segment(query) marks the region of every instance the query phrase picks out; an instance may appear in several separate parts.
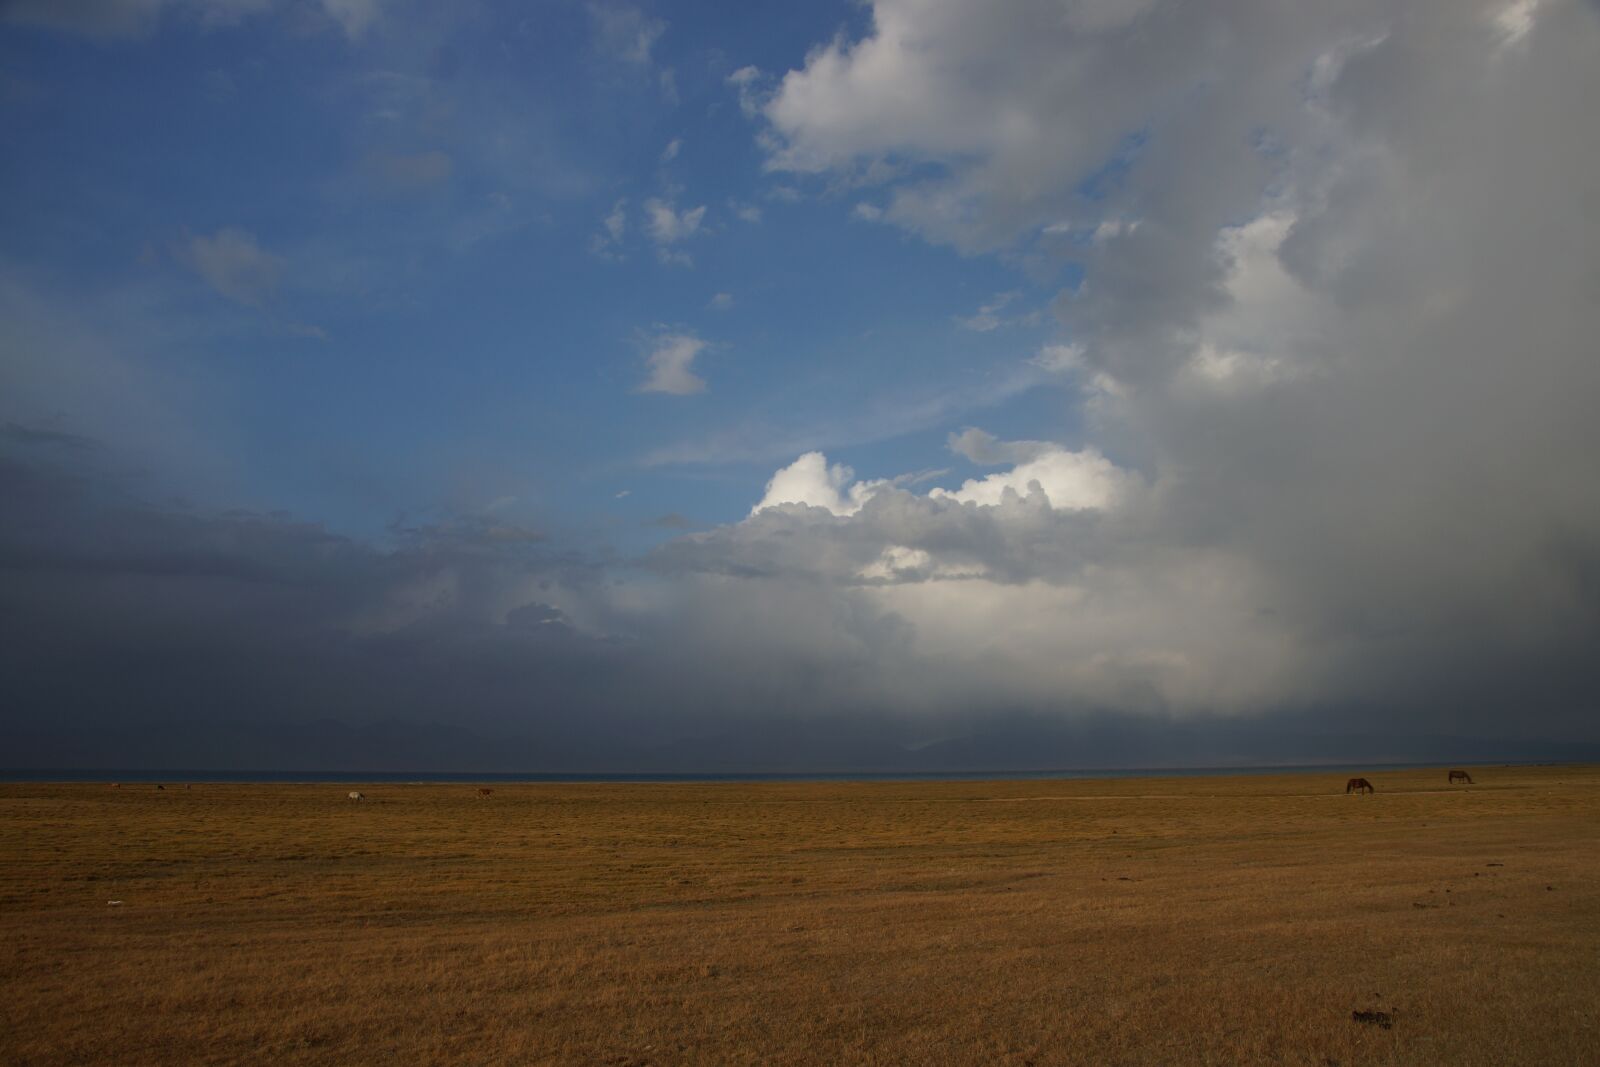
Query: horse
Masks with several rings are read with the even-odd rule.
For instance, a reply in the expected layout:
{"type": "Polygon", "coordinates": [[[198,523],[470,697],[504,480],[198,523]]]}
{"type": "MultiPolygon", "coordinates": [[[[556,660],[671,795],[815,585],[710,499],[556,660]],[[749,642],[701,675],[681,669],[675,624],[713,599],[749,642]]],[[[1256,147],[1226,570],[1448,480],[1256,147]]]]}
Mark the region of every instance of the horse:
{"type": "Polygon", "coordinates": [[[352,801],[363,801],[366,799],[364,794],[358,791],[350,791],[348,794],[348,799],[352,801]]]}
{"type": "Polygon", "coordinates": [[[1347,783],[1346,790],[1347,795],[1353,792],[1362,793],[1373,793],[1375,790],[1371,783],[1363,777],[1350,778],[1347,783]]]}
{"type": "Polygon", "coordinates": [[[491,797],[494,791],[492,788],[478,788],[476,791],[476,796],[481,799],[486,799],[491,797]]]}
{"type": "Polygon", "coordinates": [[[1453,784],[1459,781],[1469,784],[1474,784],[1473,780],[1470,774],[1463,770],[1450,770],[1448,774],[1448,783],[1453,784]]]}

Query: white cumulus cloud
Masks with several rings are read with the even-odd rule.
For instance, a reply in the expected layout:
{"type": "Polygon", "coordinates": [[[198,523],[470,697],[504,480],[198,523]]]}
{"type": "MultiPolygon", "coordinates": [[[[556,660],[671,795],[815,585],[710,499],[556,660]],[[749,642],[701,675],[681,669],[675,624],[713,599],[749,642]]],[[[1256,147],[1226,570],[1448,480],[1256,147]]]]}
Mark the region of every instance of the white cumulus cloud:
{"type": "Polygon", "coordinates": [[[792,504],[821,508],[840,516],[854,514],[873,493],[887,482],[855,482],[853,469],[843,464],[830,465],[822,452],[814,451],[802,455],[789,465],[777,471],[768,482],[763,497],[751,510],[752,516],[770,507],[792,504]]]}

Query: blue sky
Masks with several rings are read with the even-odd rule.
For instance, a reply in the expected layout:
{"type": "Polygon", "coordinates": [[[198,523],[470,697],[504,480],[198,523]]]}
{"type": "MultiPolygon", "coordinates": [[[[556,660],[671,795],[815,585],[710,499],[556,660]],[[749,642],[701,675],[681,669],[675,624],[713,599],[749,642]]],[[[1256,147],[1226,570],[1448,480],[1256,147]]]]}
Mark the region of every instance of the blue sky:
{"type": "MultiPolygon", "coordinates": [[[[122,32],[73,33],[56,26],[11,26],[3,37],[8,155],[4,225],[9,269],[68,310],[132,344],[118,354],[163,390],[164,418],[184,423],[209,453],[191,474],[163,468],[170,490],[218,506],[287,510],[349,533],[376,536],[391,519],[490,509],[551,532],[635,550],[665,533],[648,522],[673,512],[705,525],[743,517],[776,467],[815,447],[871,476],[967,465],[944,448],[945,434],[975,420],[1004,436],[1071,436],[1071,410],[1058,390],[1008,385],[1055,330],[1046,306],[1071,264],[1032,269],[929,245],[855,213],[874,191],[767,168],[760,119],[742,109],[734,72],[750,66],[779,76],[833,36],[860,31],[866,13],[855,4],[677,9],[553,3],[380,13],[354,33],[310,9],[268,10],[225,19],[177,4],[122,32]],[[689,395],[642,392],[649,353],[668,335],[704,341],[691,366],[705,390],[689,395]],[[650,231],[651,204],[674,215],[684,235],[650,231]],[[959,324],[1000,300],[999,325],[978,331],[959,324]]],[[[91,430],[95,411],[67,406],[37,415],[64,429],[91,430]]],[[[133,428],[124,444],[137,456],[146,443],[133,428]]]]}
{"type": "Polygon", "coordinates": [[[1555,753],[1599,743],[1600,480],[1594,479],[1600,142],[1600,9],[1590,0],[1379,0],[1286,6],[1273,0],[880,0],[835,4],[320,0],[12,0],[0,8],[0,748],[64,766],[136,751],[150,764],[423,766],[447,736],[460,767],[515,769],[977,767],[1555,753]]]}

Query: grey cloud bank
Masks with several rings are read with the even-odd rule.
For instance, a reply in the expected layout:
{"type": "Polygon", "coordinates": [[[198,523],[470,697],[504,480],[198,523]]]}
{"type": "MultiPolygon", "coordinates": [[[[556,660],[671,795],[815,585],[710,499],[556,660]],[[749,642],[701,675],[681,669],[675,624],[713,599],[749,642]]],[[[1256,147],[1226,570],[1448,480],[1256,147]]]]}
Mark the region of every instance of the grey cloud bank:
{"type": "Polygon", "coordinates": [[[740,524],[674,540],[635,571],[617,561],[568,554],[531,532],[476,519],[399,530],[382,550],[279,516],[202,514],[141,501],[104,470],[104,454],[90,441],[10,428],[0,480],[10,507],[0,522],[2,737],[13,766],[612,771],[947,770],[1364,759],[1557,758],[1600,752],[1587,725],[1558,714],[1588,676],[1583,665],[1541,679],[1515,675],[1485,697],[1466,693],[1473,679],[1368,702],[1268,701],[1254,715],[1185,694],[1194,674],[1182,660],[1135,653],[1143,642],[1236,643],[1178,579],[1149,580],[1170,597],[1171,621],[1152,632],[1155,606],[1121,604],[1129,619],[1084,612],[1064,544],[1078,540],[1091,557],[1106,540],[1102,517],[1051,509],[1038,492],[986,508],[887,489],[852,516],[784,504],[740,524]],[[932,571],[957,556],[990,569],[983,578],[939,578],[932,571]],[[931,546],[895,560],[877,550],[885,539],[931,546]]]}
{"type": "MultiPolygon", "coordinates": [[[[1467,733],[1533,713],[1560,733],[1593,736],[1595,590],[1600,494],[1591,463],[1600,442],[1591,411],[1600,381],[1593,340],[1600,325],[1600,233],[1594,226],[1600,133],[1583,112],[1600,88],[1600,20],[1594,5],[1574,3],[1333,4],[1293,10],[1270,4],[1007,4],[1005,13],[909,0],[882,0],[867,38],[833,44],[788,77],[765,111],[777,140],[772,165],[801,172],[914,174],[887,180],[888,220],[935,241],[1025,255],[1069,254],[1084,261],[1085,283],[1059,297],[1055,311],[1078,352],[1086,412],[1105,452],[1148,474],[1149,491],[1093,522],[1101,536],[1063,527],[1036,540],[1033,571],[1008,558],[1007,577],[1029,574],[1084,598],[1031,630],[1071,662],[1101,661],[1166,707],[1390,706],[1400,723],[1433,710],[1467,733]]],[[[980,521],[1024,530],[1020,499],[980,521]]],[[[894,536],[913,550],[930,546],[901,527],[894,536]]]]}

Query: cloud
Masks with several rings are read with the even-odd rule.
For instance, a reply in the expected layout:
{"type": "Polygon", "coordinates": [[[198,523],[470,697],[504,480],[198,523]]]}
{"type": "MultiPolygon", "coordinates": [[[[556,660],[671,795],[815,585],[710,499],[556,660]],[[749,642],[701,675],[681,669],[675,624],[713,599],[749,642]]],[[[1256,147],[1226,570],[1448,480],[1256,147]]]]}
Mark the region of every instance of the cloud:
{"type": "Polygon", "coordinates": [[[454,172],[454,162],[451,156],[441,151],[435,150],[416,154],[390,153],[377,153],[368,157],[367,166],[383,185],[396,192],[420,192],[437,188],[449,182],[454,172]]]}
{"type": "Polygon", "coordinates": [[[1062,373],[1080,369],[1084,366],[1084,349],[1082,345],[1056,343],[1042,346],[1031,361],[1044,370],[1054,373],[1062,373]]]}
{"type": "MultiPolygon", "coordinates": [[[[1022,0],[1005,3],[1003,28],[959,4],[911,0],[879,0],[871,5],[872,29],[858,41],[840,38],[810,54],[803,68],[788,72],[759,110],[768,125],[769,169],[798,174],[848,175],[889,187],[886,219],[931,238],[970,250],[997,250],[1026,233],[1103,208],[1106,191],[1092,184],[1097,174],[1115,181],[1150,136],[1152,121],[1174,129],[1188,108],[1220,107],[1246,125],[1272,122],[1297,101],[1294,80],[1330,42],[1379,29],[1389,14],[1380,5],[1354,0],[1299,19],[1262,13],[1247,0],[1187,11],[1172,3],[1099,4],[1068,9],[1022,0]],[[1113,94],[1091,109],[1081,102],[1109,91],[1113,94]]],[[[1260,161],[1245,153],[1232,166],[1259,173],[1260,161]]]]}
{"type": "Polygon", "coordinates": [[[287,335],[321,341],[326,341],[329,337],[327,330],[315,324],[290,320],[286,320],[281,323],[281,327],[287,335]]]}
{"type": "Polygon", "coordinates": [[[712,310],[721,311],[731,310],[735,302],[731,294],[724,292],[720,292],[713,295],[708,302],[708,308],[712,310]]]}
{"type": "MultiPolygon", "coordinates": [[[[102,38],[129,38],[151,33],[168,13],[193,19],[206,28],[233,26],[255,15],[286,7],[280,0],[73,0],[64,3],[53,0],[15,0],[0,10],[0,18],[13,22],[102,38]]],[[[381,0],[319,0],[322,12],[352,40],[360,39],[381,16],[381,0]]]]}
{"type": "Polygon", "coordinates": [[[644,204],[646,231],[657,246],[657,257],[663,263],[693,266],[692,258],[686,251],[673,247],[699,233],[707,209],[703,205],[679,211],[671,201],[651,197],[644,204]]]}
{"type": "Polygon", "coordinates": [[[706,211],[704,205],[680,211],[671,202],[657,198],[650,198],[644,204],[647,230],[654,241],[663,246],[688,239],[698,233],[706,211]]]}
{"type": "MultiPolygon", "coordinates": [[[[1092,449],[1075,453],[1050,442],[1003,442],[973,427],[959,435],[951,434],[950,447],[977,462],[1010,464],[1012,469],[965,482],[958,490],[931,488],[926,498],[995,508],[1008,496],[1023,498],[1038,495],[1048,508],[1066,510],[1102,510],[1112,507],[1135,488],[1138,479],[1119,469],[1092,449]]],[[[853,469],[842,464],[829,465],[823,453],[815,451],[803,455],[771,476],[761,500],[752,508],[751,515],[790,503],[823,509],[837,516],[855,516],[878,492],[897,487],[910,479],[898,478],[856,481],[853,469]]]]}
{"type": "Polygon", "coordinates": [[[738,69],[728,76],[727,83],[735,89],[741,110],[748,117],[755,117],[760,114],[763,98],[760,87],[764,77],[756,66],[746,66],[738,69]]]}
{"type": "Polygon", "coordinates": [[[626,230],[626,217],[625,210],[627,202],[625,198],[618,200],[603,221],[604,228],[609,239],[614,242],[621,242],[626,230]]]}
{"type": "Polygon", "coordinates": [[[980,307],[974,315],[966,317],[956,317],[955,321],[964,328],[977,332],[989,332],[1009,324],[999,316],[1001,312],[1021,295],[1015,291],[996,294],[994,298],[980,307]]]}
{"type": "Polygon", "coordinates": [[[1506,4],[1493,16],[1494,23],[1503,36],[1504,46],[1512,46],[1526,37],[1533,27],[1540,0],[1515,0],[1506,4]]]}
{"type": "Polygon", "coordinates": [[[967,481],[957,490],[932,489],[929,496],[990,506],[999,504],[1007,492],[1023,497],[1039,491],[1057,509],[1104,509],[1112,506],[1130,485],[1130,478],[1093,449],[1074,452],[1040,442],[1001,443],[990,439],[989,448],[1008,454],[1016,465],[1010,470],[967,481]]]}
{"type": "Polygon", "coordinates": [[[692,529],[696,526],[694,521],[677,512],[670,512],[651,520],[646,524],[656,528],[680,531],[692,529]]]}
{"type": "MultiPolygon", "coordinates": [[[[769,168],[801,182],[876,188],[883,221],[937,243],[1042,266],[1070,257],[1084,276],[1052,304],[1064,338],[1040,349],[1031,366],[1077,384],[1060,416],[1090,443],[1041,451],[967,429],[950,442],[957,453],[1009,469],[920,496],[892,488],[852,501],[852,482],[818,456],[789,474],[808,506],[768,507],[736,526],[674,548],[673,563],[753,579],[868,584],[877,607],[907,620],[918,653],[990,647],[1030,699],[1294,717],[1295,709],[1347,707],[1465,735],[1511,728],[1507,710],[1538,704],[1542,730],[1588,737],[1597,727],[1580,692],[1595,679],[1576,651],[1600,620],[1600,501],[1580,459],[1600,451],[1588,400],[1600,385],[1591,339],[1599,333],[1600,230],[1580,176],[1600,167],[1600,134],[1584,109],[1600,92],[1600,19],[1588,3],[1429,2],[1406,9],[1360,1],[1291,10],[1250,2],[971,6],[922,0],[875,0],[867,32],[820,46],[760,104],[769,168]]],[[[970,324],[982,328],[1001,317],[986,305],[970,324]]]]}
{"type": "MultiPolygon", "coordinates": [[[[0,610],[31,622],[0,645],[0,734],[18,765],[300,768],[561,770],[968,769],[1276,759],[1459,756],[1571,757],[1595,731],[1542,708],[1590,679],[1571,663],[1500,729],[1469,706],[1407,703],[1402,725],[1390,705],[1288,709],[1269,731],[1215,712],[1281,708],[1281,691],[1303,673],[1305,651],[1282,615],[1260,613],[1259,572],[1223,548],[1151,552],[1138,546],[1151,529],[1147,494],[1105,511],[1052,508],[1040,492],[1004,494],[993,506],[922,495],[901,484],[879,485],[851,515],[791,502],[763,509],[744,521],[677,537],[629,567],[483,514],[394,527],[381,549],[281,515],[213,514],[153,502],[99,465],[107,451],[49,431],[0,432],[0,610]],[[1489,730],[1458,739],[1464,714],[1489,730]]],[[[842,503],[859,482],[818,458],[825,481],[842,503]]],[[[1587,651],[1587,634],[1574,634],[1564,653],[1587,651]]]]}
{"type": "Polygon", "coordinates": [[[665,332],[657,335],[646,361],[649,372],[647,380],[638,387],[639,392],[682,396],[705,392],[706,382],[690,370],[695,359],[707,346],[707,342],[690,333],[680,332],[665,332]]]}
{"type": "Polygon", "coordinates": [[[1007,463],[1016,464],[1029,462],[1058,447],[1047,442],[1029,441],[1005,442],[976,427],[968,427],[959,433],[950,433],[947,443],[950,450],[977,464],[992,465],[1007,463]]]}
{"type": "Polygon", "coordinates": [[[903,383],[859,398],[855,411],[830,417],[797,419],[791,403],[775,403],[758,411],[746,413],[731,425],[708,431],[693,439],[657,447],[642,457],[641,464],[652,467],[676,464],[724,464],[738,462],[770,462],[821,448],[874,443],[929,429],[942,429],[965,414],[995,407],[1052,380],[1029,361],[976,375],[969,381],[931,386],[903,383]]]}
{"type": "Polygon", "coordinates": [[[166,11],[182,12],[207,26],[231,25],[271,7],[274,0],[83,0],[73,3],[59,3],[52,0],[22,0],[5,6],[5,20],[98,37],[130,37],[150,32],[166,11]]]}
{"type": "MultiPolygon", "coordinates": [[[[36,625],[0,644],[0,733],[15,759],[46,759],[61,750],[79,767],[118,759],[164,766],[198,756],[224,766],[309,765],[319,759],[365,758],[325,736],[335,721],[373,727],[395,719],[454,723],[559,737],[559,721],[540,725],[528,717],[529,693],[576,693],[611,654],[605,623],[588,606],[594,571],[546,545],[538,533],[485,517],[459,516],[438,524],[393,529],[390,548],[379,549],[285,517],[244,512],[206,513],[148,501],[135,483],[111,473],[104,450],[78,448],[34,432],[26,440],[0,433],[0,490],[9,502],[0,520],[0,607],[25,611],[36,625]],[[97,665],[93,685],[67,682],[48,665],[77,653],[97,665]],[[101,746],[106,730],[118,740],[101,746]]],[[[495,761],[487,746],[433,753],[418,739],[376,761],[451,758],[495,761]]]]}
{"type": "MultiPolygon", "coordinates": [[[[1130,474],[1101,469],[1057,446],[1049,446],[1037,460],[996,475],[1008,485],[968,484],[957,490],[915,491],[925,476],[857,480],[848,465],[828,463],[823,453],[809,453],[776,472],[746,520],[689,537],[657,550],[657,566],[670,572],[705,572],[739,578],[883,589],[887,584],[957,582],[962,588],[927,597],[948,615],[937,623],[951,638],[968,628],[961,598],[969,595],[1000,603],[1010,593],[981,590],[976,582],[1016,589],[1036,582],[1076,589],[1091,578],[1104,581],[1116,532],[1128,528],[1147,498],[1130,474]],[[1089,494],[1082,490],[1095,479],[1115,481],[1120,492],[1089,494]],[[1063,471],[1046,470],[1055,461],[1063,471]]],[[[915,645],[924,620],[902,615],[914,626],[907,633],[915,645]]],[[[900,612],[901,608],[875,603],[876,610],[900,612]]]]}
{"type": "Polygon", "coordinates": [[[668,27],[664,21],[647,16],[640,8],[626,4],[591,2],[585,5],[593,27],[596,46],[605,55],[618,62],[636,66],[648,66],[652,61],[652,49],[668,27]]]}
{"type": "MultiPolygon", "coordinates": [[[[392,714],[528,741],[477,747],[513,765],[903,767],[915,743],[950,737],[945,766],[1261,759],[1568,757],[1600,741],[1593,695],[1600,687],[1600,488],[1596,483],[1600,248],[1592,177],[1597,171],[1600,26],[1592,3],[1350,0],[1340,4],[951,2],[878,0],[862,35],[823,43],[782,80],[743,76],[782,195],[823,186],[882,206],[883,225],[1070,282],[1052,302],[1060,333],[1047,346],[951,391],[898,382],[855,414],[801,426],[776,402],[671,453],[677,460],[765,463],[740,519],[676,535],[638,559],[588,544],[559,544],[499,514],[436,517],[365,544],[283,516],[197,512],[101,467],[121,446],[83,447],[84,418],[48,422],[54,396],[88,397],[89,422],[130,418],[109,328],[64,346],[77,393],[60,387],[48,340],[75,337],[69,306],[47,322],[29,290],[0,284],[3,327],[30,400],[8,392],[0,470],[0,617],[29,620],[0,644],[0,744],[39,765],[51,751],[85,754],[121,722],[112,752],[189,752],[190,738],[219,736],[210,752],[321,752],[301,714],[375,730],[392,714]],[[854,471],[827,454],[910,429],[947,434],[952,452],[989,469],[925,477],[854,471]],[[1050,382],[1058,423],[1011,441],[972,427],[974,406],[1050,382]]],[[[284,269],[244,231],[222,231],[183,252],[198,274],[236,301],[266,301],[284,269]]],[[[649,338],[647,390],[693,393],[704,340],[679,327],[649,338]]],[[[659,198],[672,249],[703,228],[670,194],[659,198]]]]}
{"type": "Polygon", "coordinates": [[[852,469],[842,464],[829,465],[822,452],[808,452],[774,474],[767,484],[763,497],[751,510],[752,516],[766,509],[786,505],[799,505],[823,509],[835,515],[850,515],[858,511],[866,499],[885,483],[856,483],[852,469]]]}
{"type": "Polygon", "coordinates": [[[337,22],[351,40],[357,40],[363,37],[379,19],[382,12],[383,0],[321,0],[323,8],[332,19],[337,22]]]}
{"type": "Polygon", "coordinates": [[[230,481],[235,477],[222,472],[221,451],[198,430],[221,400],[207,391],[182,359],[170,367],[140,357],[145,353],[208,352],[214,350],[215,334],[204,332],[197,338],[189,314],[174,314],[170,302],[150,299],[149,290],[139,286],[114,289],[100,299],[87,298],[76,278],[49,285],[34,272],[17,270],[0,261],[0,392],[0,423],[95,441],[115,462],[162,472],[163,476],[199,485],[230,481]]]}
{"type": "Polygon", "coordinates": [[[0,445],[9,445],[23,447],[46,447],[71,452],[93,451],[102,447],[100,442],[86,436],[55,430],[26,426],[13,422],[0,423],[0,445]]]}
{"type": "Polygon", "coordinates": [[[179,255],[209,285],[220,294],[242,304],[259,307],[275,293],[284,267],[282,259],[261,249],[252,234],[241,229],[228,227],[209,235],[193,235],[178,250],[179,255]]]}
{"type": "Polygon", "coordinates": [[[619,248],[627,232],[627,198],[619,198],[601,222],[601,231],[592,236],[589,245],[590,252],[600,258],[616,260],[622,258],[619,248]]]}

